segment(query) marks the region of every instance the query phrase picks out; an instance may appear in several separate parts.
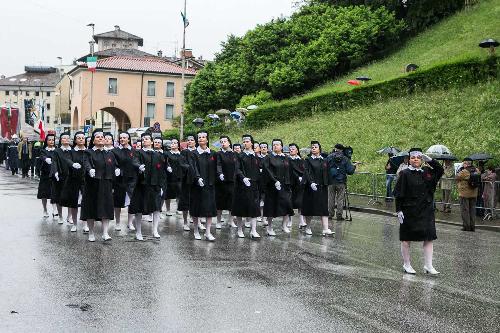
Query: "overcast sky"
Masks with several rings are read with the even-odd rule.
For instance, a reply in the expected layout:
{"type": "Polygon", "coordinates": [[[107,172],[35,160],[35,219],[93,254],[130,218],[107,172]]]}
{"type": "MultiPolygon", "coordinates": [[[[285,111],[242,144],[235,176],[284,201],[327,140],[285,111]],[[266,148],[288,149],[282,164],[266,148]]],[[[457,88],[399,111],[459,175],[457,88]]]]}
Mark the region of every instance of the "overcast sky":
{"type": "MultiPolygon", "coordinates": [[[[86,25],[91,22],[95,24],[96,34],[113,30],[115,25],[119,25],[121,29],[144,38],[144,45],[141,50],[155,54],[161,49],[164,55],[173,55],[176,41],[180,50],[182,43],[182,19],[180,13],[183,7],[184,0],[65,0],[17,0],[3,9],[0,31],[0,74],[8,76],[23,73],[25,65],[57,65],[60,61],[56,58],[61,55],[64,64],[70,64],[72,60],[88,53],[91,30],[86,25]]],[[[190,24],[187,30],[187,48],[192,48],[194,55],[212,59],[214,54],[220,50],[220,44],[229,34],[242,35],[257,24],[266,22],[281,15],[288,16],[293,12],[293,0],[187,0],[187,14],[190,24]]]]}

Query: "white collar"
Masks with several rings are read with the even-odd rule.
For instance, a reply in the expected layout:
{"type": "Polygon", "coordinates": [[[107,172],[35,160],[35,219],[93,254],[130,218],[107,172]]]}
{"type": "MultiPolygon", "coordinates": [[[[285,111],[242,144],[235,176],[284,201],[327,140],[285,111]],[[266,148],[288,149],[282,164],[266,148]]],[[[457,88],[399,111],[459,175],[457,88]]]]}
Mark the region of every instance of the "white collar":
{"type": "Polygon", "coordinates": [[[232,150],[233,149],[229,148],[226,150],[225,151],[222,147],[220,151],[224,153],[231,152],[232,150]]]}
{"type": "Polygon", "coordinates": [[[48,151],[54,151],[55,149],[55,147],[51,147],[53,148],[46,147],[45,149],[48,151]]]}
{"type": "Polygon", "coordinates": [[[97,151],[98,150],[103,151],[104,150],[104,146],[102,149],[100,149],[96,146],[95,145],[92,149],[92,150],[97,151]]]}
{"type": "Polygon", "coordinates": [[[155,152],[162,153],[163,155],[163,150],[159,149],[158,150],[154,150],[155,152]]]}
{"type": "Polygon", "coordinates": [[[278,154],[274,153],[276,152],[272,152],[272,155],[275,156],[283,156],[284,158],[285,154],[282,153],[278,154]]]}
{"type": "Polygon", "coordinates": [[[153,151],[155,151],[151,148],[141,148],[142,150],[146,152],[153,151]]]}
{"type": "Polygon", "coordinates": [[[210,153],[210,148],[208,147],[204,150],[200,148],[200,147],[199,145],[196,149],[199,154],[208,153],[210,153]]]}
{"type": "Polygon", "coordinates": [[[85,150],[85,148],[83,149],[79,149],[78,146],[76,146],[72,149],[75,151],[81,151],[85,150]]]}
{"type": "Polygon", "coordinates": [[[421,168],[416,168],[410,165],[409,164],[408,169],[412,171],[417,171],[422,172],[425,171],[421,168]]]}
{"type": "Polygon", "coordinates": [[[63,146],[59,147],[62,149],[60,150],[67,151],[71,151],[72,147],[71,149],[71,146],[68,146],[67,148],[63,146]]]}
{"type": "Polygon", "coordinates": [[[175,151],[170,150],[171,155],[172,154],[179,155],[180,153],[180,151],[179,150],[175,151]]]}
{"type": "Polygon", "coordinates": [[[248,157],[248,155],[252,155],[255,156],[255,152],[252,150],[243,150],[243,154],[244,152],[248,157]]]}
{"type": "Polygon", "coordinates": [[[323,156],[319,155],[316,156],[314,155],[309,156],[313,159],[323,159],[323,156]]]}
{"type": "Polygon", "coordinates": [[[115,147],[107,147],[105,145],[103,149],[106,151],[109,151],[113,149],[115,147]]]}
{"type": "Polygon", "coordinates": [[[297,160],[302,158],[298,155],[294,155],[296,156],[288,156],[293,160],[297,160]]]}
{"type": "Polygon", "coordinates": [[[264,158],[265,157],[269,155],[269,153],[264,154],[260,153],[260,157],[264,158]]]}
{"type": "Polygon", "coordinates": [[[121,149],[126,149],[131,150],[132,148],[129,144],[127,148],[126,146],[126,148],[121,145],[119,145],[118,148],[121,149]]]}
{"type": "Polygon", "coordinates": [[[187,150],[192,151],[194,151],[196,148],[187,147],[187,150]]]}

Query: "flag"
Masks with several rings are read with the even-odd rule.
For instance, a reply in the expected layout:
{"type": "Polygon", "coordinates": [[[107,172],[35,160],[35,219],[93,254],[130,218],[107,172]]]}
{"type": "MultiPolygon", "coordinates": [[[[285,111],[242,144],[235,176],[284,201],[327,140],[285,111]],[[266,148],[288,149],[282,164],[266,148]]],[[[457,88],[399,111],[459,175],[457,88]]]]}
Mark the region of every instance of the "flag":
{"type": "Polygon", "coordinates": [[[39,120],[38,127],[40,136],[40,140],[45,140],[45,134],[43,122],[40,118],[39,120]]]}
{"type": "Polygon", "coordinates": [[[87,66],[89,70],[89,71],[94,72],[96,71],[97,63],[97,57],[87,57],[87,66]]]}
{"type": "Polygon", "coordinates": [[[184,28],[188,27],[189,25],[189,21],[186,16],[182,11],[181,14],[184,24],[184,28]]]}

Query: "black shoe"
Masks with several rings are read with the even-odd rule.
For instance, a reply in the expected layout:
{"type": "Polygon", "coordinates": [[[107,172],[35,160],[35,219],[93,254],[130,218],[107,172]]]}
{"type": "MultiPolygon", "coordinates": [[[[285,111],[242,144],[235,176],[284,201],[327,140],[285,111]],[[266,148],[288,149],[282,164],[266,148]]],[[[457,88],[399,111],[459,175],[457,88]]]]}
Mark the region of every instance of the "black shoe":
{"type": "Polygon", "coordinates": [[[344,221],[345,219],[344,218],[340,216],[341,217],[337,217],[336,220],[339,221],[344,221]]]}

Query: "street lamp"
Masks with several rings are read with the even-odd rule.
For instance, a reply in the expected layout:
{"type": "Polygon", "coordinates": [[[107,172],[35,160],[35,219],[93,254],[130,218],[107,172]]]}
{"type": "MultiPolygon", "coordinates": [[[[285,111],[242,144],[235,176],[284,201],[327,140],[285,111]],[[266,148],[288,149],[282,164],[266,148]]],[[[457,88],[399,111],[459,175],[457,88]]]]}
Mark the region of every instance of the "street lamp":
{"type": "Polygon", "coordinates": [[[193,120],[193,124],[198,128],[199,128],[203,127],[204,123],[204,120],[201,118],[197,118],[193,120]]]}

